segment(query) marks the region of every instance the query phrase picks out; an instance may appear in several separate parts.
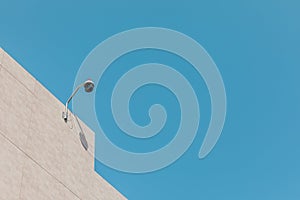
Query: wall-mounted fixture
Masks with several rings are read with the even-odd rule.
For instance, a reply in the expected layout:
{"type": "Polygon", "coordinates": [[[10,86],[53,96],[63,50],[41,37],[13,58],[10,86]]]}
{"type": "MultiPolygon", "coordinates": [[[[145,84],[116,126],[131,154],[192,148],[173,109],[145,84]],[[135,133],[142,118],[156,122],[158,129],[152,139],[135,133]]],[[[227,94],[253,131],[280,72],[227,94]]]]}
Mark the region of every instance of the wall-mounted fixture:
{"type": "Polygon", "coordinates": [[[89,93],[93,91],[94,87],[94,82],[92,80],[88,80],[78,86],[77,87],[67,101],[65,105],[65,110],[62,114],[62,116],[65,122],[67,122],[68,118],[68,105],[71,100],[82,86],[83,86],[86,92],[89,93]]]}

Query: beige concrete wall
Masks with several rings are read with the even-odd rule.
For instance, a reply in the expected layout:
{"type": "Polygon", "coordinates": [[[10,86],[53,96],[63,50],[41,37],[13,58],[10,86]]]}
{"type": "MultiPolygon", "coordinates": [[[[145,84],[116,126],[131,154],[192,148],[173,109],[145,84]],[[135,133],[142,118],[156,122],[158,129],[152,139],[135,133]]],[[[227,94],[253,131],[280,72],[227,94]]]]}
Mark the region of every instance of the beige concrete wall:
{"type": "Polygon", "coordinates": [[[4,51],[0,47],[0,200],[69,200],[126,199],[121,194],[94,171],[94,133],[83,123],[72,115],[71,114],[69,123],[64,122],[61,115],[64,107],[62,103],[58,100],[4,51]],[[80,137],[80,133],[85,136],[88,146],[87,151],[83,146],[80,137]]]}

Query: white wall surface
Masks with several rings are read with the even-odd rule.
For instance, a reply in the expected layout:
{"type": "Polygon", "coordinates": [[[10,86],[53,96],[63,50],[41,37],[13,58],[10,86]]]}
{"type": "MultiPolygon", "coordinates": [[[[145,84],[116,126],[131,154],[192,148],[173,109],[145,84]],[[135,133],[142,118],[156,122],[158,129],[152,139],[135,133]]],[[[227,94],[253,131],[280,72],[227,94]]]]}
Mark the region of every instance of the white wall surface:
{"type": "Polygon", "coordinates": [[[65,106],[59,101],[33,77],[27,72],[13,59],[4,51],[0,47],[0,200],[92,200],[101,199],[105,200],[126,199],[122,195],[94,171],[94,133],[82,122],[71,115],[68,123],[64,123],[61,114],[65,106]],[[85,136],[88,146],[87,151],[83,146],[79,135],[81,131],[85,136]]]}

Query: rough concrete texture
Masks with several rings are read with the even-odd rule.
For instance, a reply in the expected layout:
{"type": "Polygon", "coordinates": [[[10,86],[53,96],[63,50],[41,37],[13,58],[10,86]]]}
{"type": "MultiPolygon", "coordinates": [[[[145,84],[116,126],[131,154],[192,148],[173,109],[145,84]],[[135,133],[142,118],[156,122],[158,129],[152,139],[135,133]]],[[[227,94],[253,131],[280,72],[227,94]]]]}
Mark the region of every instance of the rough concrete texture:
{"type": "Polygon", "coordinates": [[[68,200],[127,199],[115,189],[94,171],[94,134],[82,121],[71,114],[68,123],[64,123],[61,114],[65,106],[58,100],[33,77],[27,72],[13,59],[4,51],[0,48],[0,150],[0,200],[68,200]],[[85,137],[88,149],[85,149],[80,138],[80,133],[85,137]]]}

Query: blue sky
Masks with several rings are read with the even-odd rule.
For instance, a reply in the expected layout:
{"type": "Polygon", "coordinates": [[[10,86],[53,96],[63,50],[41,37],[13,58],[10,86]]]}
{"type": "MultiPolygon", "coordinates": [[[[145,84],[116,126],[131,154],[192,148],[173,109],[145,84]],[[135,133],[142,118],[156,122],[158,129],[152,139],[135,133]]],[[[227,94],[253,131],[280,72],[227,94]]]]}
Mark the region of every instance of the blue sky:
{"type": "MultiPolygon", "coordinates": [[[[2,1],[0,5],[1,11],[0,45],[54,94],[60,101],[65,102],[72,90],[77,71],[88,53],[99,43],[112,35],[132,28],[153,26],[174,29],[192,37],[204,47],[215,61],[222,75],[226,88],[228,105],[226,122],[220,139],[212,152],[204,160],[199,160],[197,155],[210,119],[210,106],[209,95],[201,77],[194,77],[198,97],[201,101],[201,117],[200,128],[194,142],[185,154],[173,164],[161,170],[145,174],[131,174],[117,171],[107,167],[99,162],[95,164],[95,170],[129,199],[270,199],[287,199],[291,200],[300,198],[300,101],[299,80],[300,66],[299,56],[300,48],[300,3],[295,0],[284,0],[246,1],[242,0],[184,1],[140,1],[67,1],[2,1]]],[[[170,117],[164,131],[171,134],[178,126],[178,106],[174,97],[166,90],[154,86],[146,87],[132,98],[132,116],[139,124],[147,124],[147,119],[143,114],[146,108],[143,103],[160,102],[165,105],[170,117]],[[149,99],[146,94],[154,92],[158,95],[149,99]]],[[[126,149],[140,152],[152,150],[162,146],[173,136],[166,134],[149,142],[130,140],[117,134],[110,134],[111,140],[126,149]]],[[[162,52],[143,51],[129,54],[127,58],[121,59],[112,66],[118,75],[118,63],[125,63],[128,67],[138,61],[146,62],[152,59],[166,63],[176,68],[177,58],[162,52]]],[[[99,100],[96,105],[98,116],[108,116],[102,127],[113,133],[114,128],[108,108],[99,100]]],[[[97,98],[102,93],[97,88],[97,98]]]]}

